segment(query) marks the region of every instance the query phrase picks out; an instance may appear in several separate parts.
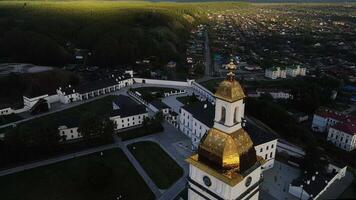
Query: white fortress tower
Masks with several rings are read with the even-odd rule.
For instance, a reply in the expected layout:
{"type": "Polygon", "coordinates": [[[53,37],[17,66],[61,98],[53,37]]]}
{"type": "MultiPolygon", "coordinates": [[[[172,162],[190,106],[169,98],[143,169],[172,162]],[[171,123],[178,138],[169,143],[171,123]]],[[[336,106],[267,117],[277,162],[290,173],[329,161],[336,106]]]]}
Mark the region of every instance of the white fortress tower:
{"type": "Polygon", "coordinates": [[[261,181],[261,166],[265,160],[257,156],[251,140],[248,134],[242,127],[242,119],[244,115],[244,101],[245,95],[239,83],[235,79],[235,75],[236,65],[228,65],[229,72],[225,80],[221,82],[215,94],[216,99],[215,112],[214,127],[210,129],[206,135],[202,138],[198,148],[198,153],[192,156],[186,160],[190,165],[188,181],[188,200],[233,200],[237,199],[246,200],[251,200],[258,199],[259,195],[259,185],[261,181]]]}

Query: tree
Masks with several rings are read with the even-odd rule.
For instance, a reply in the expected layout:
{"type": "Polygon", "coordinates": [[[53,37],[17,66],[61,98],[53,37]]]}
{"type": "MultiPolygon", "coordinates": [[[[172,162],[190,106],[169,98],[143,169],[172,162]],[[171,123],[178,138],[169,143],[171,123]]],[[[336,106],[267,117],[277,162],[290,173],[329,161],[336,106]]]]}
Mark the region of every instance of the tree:
{"type": "Polygon", "coordinates": [[[115,131],[115,125],[113,121],[109,119],[106,119],[102,121],[102,135],[101,133],[102,138],[107,139],[109,139],[109,141],[112,137],[112,135],[115,131]]]}
{"type": "Polygon", "coordinates": [[[89,141],[96,137],[98,137],[100,134],[102,129],[102,125],[101,121],[98,117],[91,113],[86,113],[81,117],[78,129],[78,132],[81,133],[82,136],[85,141],[89,141]]]}
{"type": "Polygon", "coordinates": [[[154,117],[154,119],[155,121],[160,123],[163,122],[164,118],[163,112],[161,111],[160,111],[156,113],[154,117]]]}

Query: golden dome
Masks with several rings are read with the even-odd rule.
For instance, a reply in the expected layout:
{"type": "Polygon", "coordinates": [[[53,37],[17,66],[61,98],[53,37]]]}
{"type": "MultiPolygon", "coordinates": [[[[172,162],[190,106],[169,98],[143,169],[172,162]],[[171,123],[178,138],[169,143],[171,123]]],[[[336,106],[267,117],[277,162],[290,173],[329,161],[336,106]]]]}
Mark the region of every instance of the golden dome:
{"type": "Polygon", "coordinates": [[[238,81],[234,80],[236,79],[231,80],[225,79],[227,80],[222,81],[219,86],[215,94],[216,97],[223,100],[230,102],[233,102],[242,99],[246,97],[242,88],[238,81]]]}
{"type": "Polygon", "coordinates": [[[211,128],[207,134],[203,137],[200,143],[198,150],[199,160],[205,162],[213,164],[216,168],[224,170],[229,170],[233,169],[237,171],[243,171],[251,166],[256,163],[256,154],[254,149],[252,140],[244,129],[240,129],[230,134],[225,133],[215,128],[211,128]]]}

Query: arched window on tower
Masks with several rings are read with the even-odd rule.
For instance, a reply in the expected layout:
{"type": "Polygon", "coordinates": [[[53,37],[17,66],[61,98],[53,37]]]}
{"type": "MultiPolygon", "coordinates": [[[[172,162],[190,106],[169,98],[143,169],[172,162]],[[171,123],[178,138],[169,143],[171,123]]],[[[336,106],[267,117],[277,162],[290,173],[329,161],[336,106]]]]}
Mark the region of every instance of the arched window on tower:
{"type": "Polygon", "coordinates": [[[234,112],[234,123],[237,123],[238,121],[238,107],[235,107],[234,112]]]}
{"type": "Polygon", "coordinates": [[[226,115],[226,111],[225,107],[222,106],[221,113],[221,117],[220,122],[224,124],[225,123],[226,115]]]}

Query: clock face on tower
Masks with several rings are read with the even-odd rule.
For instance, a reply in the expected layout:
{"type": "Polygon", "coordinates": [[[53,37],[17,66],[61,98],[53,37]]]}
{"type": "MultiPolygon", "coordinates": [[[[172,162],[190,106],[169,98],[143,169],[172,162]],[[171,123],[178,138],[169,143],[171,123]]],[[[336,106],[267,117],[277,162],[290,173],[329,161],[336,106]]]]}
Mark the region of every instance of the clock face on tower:
{"type": "Polygon", "coordinates": [[[248,176],[250,177],[247,177],[245,184],[246,188],[247,187],[251,184],[252,180],[252,177],[248,176]]]}
{"type": "Polygon", "coordinates": [[[209,187],[211,186],[211,181],[209,177],[208,176],[204,176],[203,179],[204,184],[209,187]]]}

